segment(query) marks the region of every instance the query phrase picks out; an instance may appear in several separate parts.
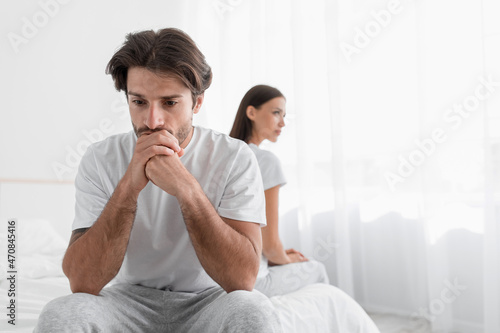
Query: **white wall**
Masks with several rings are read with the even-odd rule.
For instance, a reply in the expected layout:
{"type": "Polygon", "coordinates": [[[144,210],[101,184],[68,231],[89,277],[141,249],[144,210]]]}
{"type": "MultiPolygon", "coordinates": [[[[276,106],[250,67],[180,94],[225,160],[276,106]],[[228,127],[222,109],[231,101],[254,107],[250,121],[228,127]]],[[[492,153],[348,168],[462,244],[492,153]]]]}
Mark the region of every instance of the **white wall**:
{"type": "Polygon", "coordinates": [[[74,178],[79,159],[89,141],[95,141],[111,134],[131,130],[126,104],[121,95],[114,89],[111,78],[104,73],[107,62],[123,41],[126,33],[136,30],[169,26],[182,28],[181,1],[150,1],[134,2],[112,1],[79,1],[43,0],[38,1],[17,1],[2,5],[0,29],[0,48],[2,53],[0,85],[3,103],[0,112],[2,127],[0,134],[0,178],[30,178],[60,180],[70,180],[74,178]],[[55,165],[63,168],[57,172],[55,165]]]}

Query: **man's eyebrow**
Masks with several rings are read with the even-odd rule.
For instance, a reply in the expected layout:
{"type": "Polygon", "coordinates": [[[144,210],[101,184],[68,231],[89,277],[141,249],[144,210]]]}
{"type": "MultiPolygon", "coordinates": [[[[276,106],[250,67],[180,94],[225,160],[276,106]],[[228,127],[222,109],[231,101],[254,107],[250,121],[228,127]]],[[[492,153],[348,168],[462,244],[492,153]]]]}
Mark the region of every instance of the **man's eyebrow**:
{"type": "MultiPolygon", "coordinates": [[[[183,97],[183,95],[181,94],[172,94],[174,95],[162,96],[161,99],[171,99],[183,97]]],[[[132,95],[141,98],[145,98],[144,96],[138,93],[136,93],[132,91],[128,91],[128,95],[132,95]]]]}
{"type": "Polygon", "coordinates": [[[136,93],[132,91],[128,91],[127,94],[127,95],[131,95],[141,98],[145,97],[144,96],[138,93],[136,93]]]}
{"type": "Polygon", "coordinates": [[[175,95],[163,96],[162,95],[161,99],[169,99],[180,98],[184,96],[181,94],[173,94],[175,95]]]}

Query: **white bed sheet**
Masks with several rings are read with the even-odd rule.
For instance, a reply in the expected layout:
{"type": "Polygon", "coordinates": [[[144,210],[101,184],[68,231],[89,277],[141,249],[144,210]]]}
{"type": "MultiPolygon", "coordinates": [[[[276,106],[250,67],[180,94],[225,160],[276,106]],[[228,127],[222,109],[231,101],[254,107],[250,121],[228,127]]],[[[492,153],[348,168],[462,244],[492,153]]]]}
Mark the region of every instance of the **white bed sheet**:
{"type": "Polygon", "coordinates": [[[378,329],[371,319],[361,307],[349,296],[339,289],[330,285],[314,284],[305,287],[297,291],[284,295],[271,297],[271,301],[278,312],[284,333],[379,333],[378,329]]]}
{"type": "MultiPolygon", "coordinates": [[[[0,308],[6,309],[1,312],[0,321],[0,332],[32,332],[36,324],[39,314],[46,303],[55,298],[70,294],[69,282],[62,272],[61,261],[68,241],[62,239],[47,221],[41,220],[35,220],[19,224],[18,235],[19,242],[18,253],[18,267],[16,293],[16,323],[15,327],[7,323],[6,306],[9,301],[7,294],[7,282],[5,278],[0,279],[0,308]]],[[[322,284],[314,284],[287,295],[271,297],[271,301],[278,312],[284,333],[380,333],[373,322],[363,310],[353,299],[336,287],[322,284]]],[[[7,273],[6,260],[0,260],[0,272],[7,273]]],[[[4,246],[6,240],[5,233],[0,232],[0,244],[4,246]]]]}

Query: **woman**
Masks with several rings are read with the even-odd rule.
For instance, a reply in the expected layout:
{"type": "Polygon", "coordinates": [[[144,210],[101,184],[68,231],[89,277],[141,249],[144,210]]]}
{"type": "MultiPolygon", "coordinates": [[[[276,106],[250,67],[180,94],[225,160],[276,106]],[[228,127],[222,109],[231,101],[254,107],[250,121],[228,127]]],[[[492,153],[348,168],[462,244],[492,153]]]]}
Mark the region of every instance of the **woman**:
{"type": "Polygon", "coordinates": [[[260,149],[259,145],[266,139],[272,142],[276,142],[285,124],[284,119],[286,112],[286,99],[278,89],[265,85],[257,85],[250,89],[243,98],[237,112],[230,136],[245,141],[256,155],[261,171],[265,193],[267,226],[262,228],[263,254],[259,273],[255,288],[270,297],[294,291],[306,285],[319,282],[328,283],[329,281],[323,264],[306,258],[302,253],[293,249],[285,250],[280,239],[278,230],[279,214],[278,208],[279,200],[279,190],[286,182],[279,160],[273,153],[260,149]]]}

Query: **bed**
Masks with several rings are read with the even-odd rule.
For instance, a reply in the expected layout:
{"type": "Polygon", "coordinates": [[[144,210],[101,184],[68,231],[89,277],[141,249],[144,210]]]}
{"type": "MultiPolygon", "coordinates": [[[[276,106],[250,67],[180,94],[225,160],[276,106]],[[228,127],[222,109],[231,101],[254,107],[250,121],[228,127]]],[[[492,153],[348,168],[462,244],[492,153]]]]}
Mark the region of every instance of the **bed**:
{"type": "MultiPolygon", "coordinates": [[[[52,299],[71,293],[68,282],[61,269],[62,257],[66,248],[69,236],[66,224],[61,225],[62,221],[57,221],[45,218],[34,218],[37,212],[29,209],[29,214],[22,210],[22,205],[16,207],[15,193],[10,191],[8,195],[5,194],[5,187],[0,186],[0,198],[9,198],[0,202],[0,256],[0,275],[9,277],[9,264],[7,260],[8,238],[8,222],[11,217],[26,216],[17,218],[16,227],[15,297],[9,297],[10,282],[3,277],[0,281],[0,308],[4,309],[0,316],[0,332],[32,332],[43,306],[52,299]],[[8,309],[11,299],[15,299],[15,326],[9,323],[8,309]],[[11,210],[18,209],[17,214],[11,210]]],[[[360,306],[349,296],[334,286],[315,284],[286,295],[272,297],[271,301],[278,313],[284,333],[340,332],[375,333],[379,331],[360,306]]],[[[71,195],[72,184],[56,190],[70,192],[63,194],[58,193],[51,196],[42,196],[38,200],[49,200],[54,205],[54,196],[59,204],[71,195]],[[60,194],[60,200],[56,199],[60,194]]],[[[39,184],[34,187],[49,186],[51,184],[39,184]]],[[[39,204],[43,209],[47,209],[47,205],[39,204]]],[[[18,193],[26,193],[24,189],[18,193]]],[[[28,203],[29,207],[35,206],[28,203]]]]}

